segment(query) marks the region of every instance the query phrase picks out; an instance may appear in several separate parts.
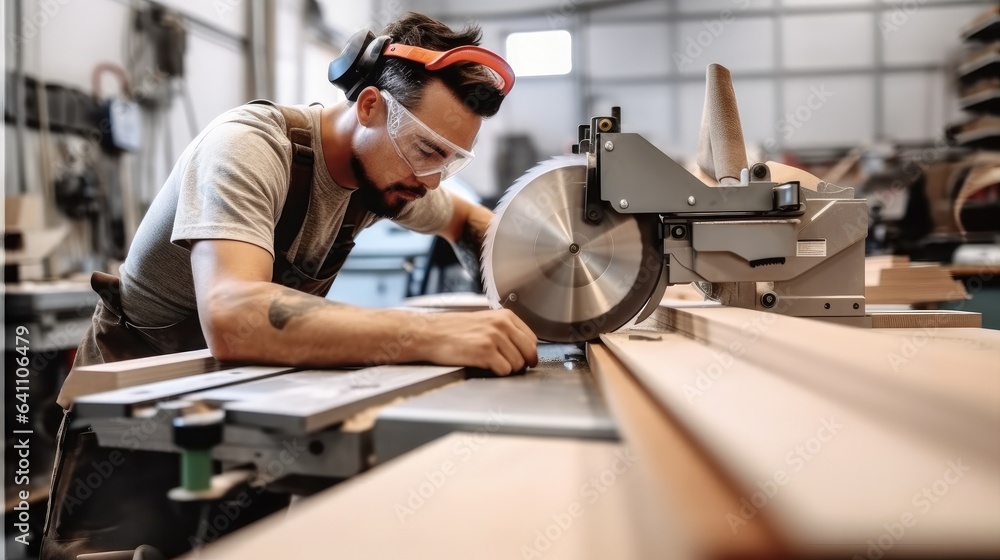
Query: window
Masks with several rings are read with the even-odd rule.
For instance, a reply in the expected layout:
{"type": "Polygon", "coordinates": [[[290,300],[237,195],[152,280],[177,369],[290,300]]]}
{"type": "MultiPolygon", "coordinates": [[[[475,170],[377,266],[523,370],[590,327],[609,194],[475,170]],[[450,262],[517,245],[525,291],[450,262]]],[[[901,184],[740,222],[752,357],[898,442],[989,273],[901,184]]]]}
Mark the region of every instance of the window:
{"type": "Polygon", "coordinates": [[[570,33],[565,30],[513,33],[507,36],[506,47],[507,60],[514,70],[517,77],[530,76],[561,75],[569,73],[572,68],[572,42],[570,33]]]}

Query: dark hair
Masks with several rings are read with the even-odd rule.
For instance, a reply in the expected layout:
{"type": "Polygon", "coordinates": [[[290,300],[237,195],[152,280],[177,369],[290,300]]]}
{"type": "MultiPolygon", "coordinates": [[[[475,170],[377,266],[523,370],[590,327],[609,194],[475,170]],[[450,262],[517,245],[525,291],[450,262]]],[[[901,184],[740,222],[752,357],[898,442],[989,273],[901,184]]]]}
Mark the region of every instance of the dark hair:
{"type": "MultiPolygon", "coordinates": [[[[483,117],[490,117],[496,114],[503,99],[502,92],[496,87],[492,71],[484,66],[474,63],[459,63],[432,72],[415,62],[389,57],[375,86],[386,91],[408,109],[413,110],[422,98],[424,89],[429,82],[436,79],[441,81],[453,94],[473,112],[483,117]]],[[[463,45],[478,46],[482,36],[482,30],[478,25],[470,24],[460,31],[456,32],[443,23],[425,15],[409,12],[385,26],[380,35],[390,35],[392,42],[435,50],[444,51],[463,45]]]]}

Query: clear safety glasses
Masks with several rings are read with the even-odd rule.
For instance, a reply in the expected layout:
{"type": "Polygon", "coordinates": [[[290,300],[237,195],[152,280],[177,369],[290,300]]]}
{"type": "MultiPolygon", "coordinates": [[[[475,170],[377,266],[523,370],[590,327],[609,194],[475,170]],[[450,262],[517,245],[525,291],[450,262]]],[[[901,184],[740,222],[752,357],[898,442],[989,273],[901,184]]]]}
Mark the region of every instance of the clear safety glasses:
{"type": "Polygon", "coordinates": [[[392,144],[399,155],[411,168],[415,176],[421,177],[441,173],[441,182],[456,174],[472,161],[475,154],[454,144],[423,123],[389,94],[382,90],[382,95],[388,106],[387,128],[392,144]]]}

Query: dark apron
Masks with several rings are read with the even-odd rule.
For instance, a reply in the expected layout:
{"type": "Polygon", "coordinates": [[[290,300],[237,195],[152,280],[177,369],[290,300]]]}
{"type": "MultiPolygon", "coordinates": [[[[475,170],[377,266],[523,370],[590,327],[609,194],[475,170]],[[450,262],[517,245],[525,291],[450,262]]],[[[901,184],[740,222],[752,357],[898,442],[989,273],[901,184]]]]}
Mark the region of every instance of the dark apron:
{"type": "MultiPolygon", "coordinates": [[[[78,554],[119,550],[132,550],[143,544],[154,546],[169,557],[187,552],[197,540],[199,518],[206,514],[197,505],[172,503],[166,492],[179,485],[179,458],[174,454],[98,447],[95,433],[87,427],[72,426],[71,408],[67,407],[57,438],[57,448],[41,554],[42,559],[74,560],[78,554]]],[[[311,122],[295,111],[276,106],[283,113],[293,152],[288,195],[274,233],[275,251],[272,282],[324,298],[352,248],[366,212],[358,197],[352,196],[339,232],[322,263],[292,262],[286,257],[308,215],[315,158],[311,145],[311,122]]],[[[92,288],[100,295],[91,326],[77,350],[75,367],[207,348],[197,312],[173,325],[151,328],[138,326],[127,318],[121,303],[119,278],[96,271],[91,277],[92,288]]],[[[238,518],[227,522],[224,530],[211,525],[208,535],[218,536],[249,524],[287,505],[288,496],[265,493],[253,495],[250,506],[222,501],[213,505],[206,519],[213,520],[227,512],[240,511],[238,518]]]]}

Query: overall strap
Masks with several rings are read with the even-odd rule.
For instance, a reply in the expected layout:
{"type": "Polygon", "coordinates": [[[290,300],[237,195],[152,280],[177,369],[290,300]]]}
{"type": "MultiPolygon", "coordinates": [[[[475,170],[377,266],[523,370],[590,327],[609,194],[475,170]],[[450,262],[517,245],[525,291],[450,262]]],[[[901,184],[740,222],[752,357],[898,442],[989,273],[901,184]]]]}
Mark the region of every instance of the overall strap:
{"type": "Polygon", "coordinates": [[[275,228],[275,236],[274,240],[276,253],[284,253],[290,249],[305,221],[308,209],[314,170],[315,156],[312,144],[311,123],[308,116],[293,108],[279,105],[267,100],[253,100],[250,104],[268,105],[277,109],[282,113],[286,124],[286,134],[292,144],[292,156],[288,194],[278,222],[275,228]]]}
{"type": "MultiPolygon", "coordinates": [[[[315,162],[315,155],[312,146],[312,127],[311,119],[300,111],[291,107],[278,105],[268,100],[256,100],[249,103],[271,106],[280,111],[286,121],[286,134],[292,144],[292,158],[288,194],[278,222],[276,226],[274,239],[277,263],[279,255],[287,254],[297,237],[308,212],[315,162]]],[[[326,264],[337,262],[342,264],[343,256],[338,258],[332,253],[351,250],[346,245],[352,243],[364,218],[367,214],[367,209],[363,203],[361,197],[351,196],[342,223],[329,254],[320,267],[321,270],[327,268],[326,264]]],[[[309,274],[316,274],[320,270],[309,270],[309,274]]]]}

